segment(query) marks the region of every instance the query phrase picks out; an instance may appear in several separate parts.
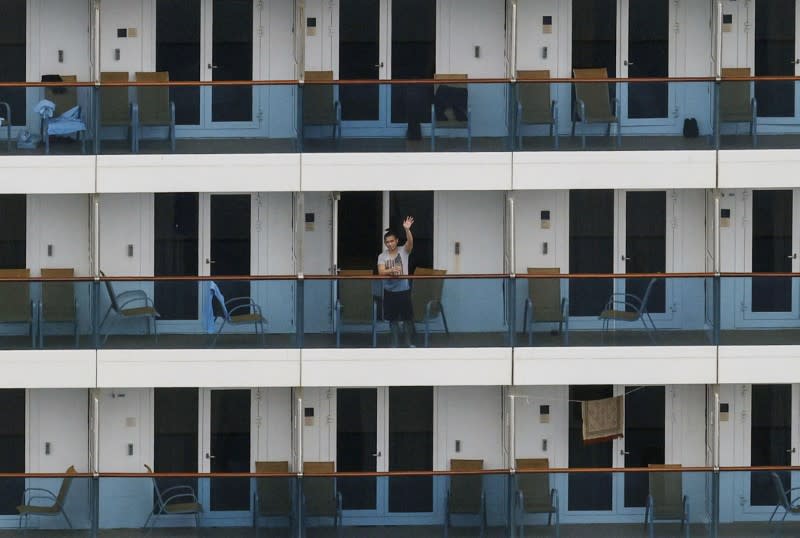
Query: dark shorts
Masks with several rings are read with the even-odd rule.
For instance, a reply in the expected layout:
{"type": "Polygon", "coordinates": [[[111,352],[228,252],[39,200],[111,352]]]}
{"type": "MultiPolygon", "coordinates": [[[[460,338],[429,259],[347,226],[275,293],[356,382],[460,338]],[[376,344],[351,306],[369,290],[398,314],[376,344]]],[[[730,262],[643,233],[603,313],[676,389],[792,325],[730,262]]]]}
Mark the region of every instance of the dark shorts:
{"type": "Polygon", "coordinates": [[[384,290],[383,299],[383,307],[384,319],[390,321],[396,321],[413,320],[413,310],[411,300],[411,294],[410,290],[394,292],[384,290]]]}

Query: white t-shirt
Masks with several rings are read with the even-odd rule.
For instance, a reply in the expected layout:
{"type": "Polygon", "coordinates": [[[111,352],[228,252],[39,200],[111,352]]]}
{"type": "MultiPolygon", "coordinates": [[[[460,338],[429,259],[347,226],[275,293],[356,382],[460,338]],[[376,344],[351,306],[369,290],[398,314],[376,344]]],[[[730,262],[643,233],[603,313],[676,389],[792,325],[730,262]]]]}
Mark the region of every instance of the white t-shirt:
{"type": "MultiPolygon", "coordinates": [[[[386,248],[378,257],[378,265],[383,264],[386,269],[392,269],[400,266],[400,274],[404,275],[408,275],[408,262],[409,254],[404,247],[398,247],[397,252],[393,257],[386,248]]],[[[383,287],[385,291],[397,292],[409,290],[410,287],[408,279],[387,279],[383,281],[383,287]]]]}

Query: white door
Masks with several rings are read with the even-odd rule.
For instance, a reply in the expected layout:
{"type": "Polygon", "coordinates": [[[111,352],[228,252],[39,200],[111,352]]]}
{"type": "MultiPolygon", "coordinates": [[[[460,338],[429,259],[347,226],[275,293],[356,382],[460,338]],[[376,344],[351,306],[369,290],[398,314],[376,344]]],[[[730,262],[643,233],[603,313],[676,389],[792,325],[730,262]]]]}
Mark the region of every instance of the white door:
{"type": "Polygon", "coordinates": [[[181,3],[157,0],[156,9],[156,30],[155,63],[157,71],[168,71],[172,81],[243,81],[243,85],[175,87],[170,92],[175,103],[178,135],[183,137],[257,136],[266,129],[262,119],[260,90],[247,82],[258,78],[262,35],[264,26],[262,22],[263,2],[252,0],[201,0],[181,3]]]}
{"type": "MultiPolygon", "coordinates": [[[[253,396],[252,389],[200,389],[200,467],[202,473],[247,473],[252,470],[254,460],[251,447],[255,446],[254,423],[256,400],[253,396]]],[[[208,478],[199,480],[199,499],[204,508],[204,521],[211,526],[231,525],[240,526],[248,525],[252,523],[251,503],[252,495],[250,478],[208,478]]]]}
{"type": "MultiPolygon", "coordinates": [[[[433,425],[434,389],[430,387],[337,388],[336,395],[336,470],[342,472],[427,471],[433,470],[433,425]]],[[[410,519],[417,523],[434,522],[440,494],[437,484],[432,477],[384,477],[363,476],[337,479],[337,487],[342,496],[345,524],[388,524],[406,522],[410,519]]]]}
{"type": "MultiPolygon", "coordinates": [[[[798,221],[798,189],[758,190],[746,191],[743,202],[745,215],[745,227],[744,271],[756,273],[788,273],[800,270],[798,237],[795,231],[798,221]]],[[[737,327],[795,327],[799,325],[800,300],[797,279],[790,277],[765,276],[736,278],[737,296],[741,297],[736,316],[737,327]]]]}
{"type": "MultiPolygon", "coordinates": [[[[674,74],[675,51],[674,28],[676,2],[669,0],[619,0],[619,72],[621,78],[665,78],[674,74]]],[[[663,82],[635,82],[621,85],[620,92],[622,120],[625,126],[674,126],[677,120],[675,112],[676,104],[676,85],[663,82]]]]}

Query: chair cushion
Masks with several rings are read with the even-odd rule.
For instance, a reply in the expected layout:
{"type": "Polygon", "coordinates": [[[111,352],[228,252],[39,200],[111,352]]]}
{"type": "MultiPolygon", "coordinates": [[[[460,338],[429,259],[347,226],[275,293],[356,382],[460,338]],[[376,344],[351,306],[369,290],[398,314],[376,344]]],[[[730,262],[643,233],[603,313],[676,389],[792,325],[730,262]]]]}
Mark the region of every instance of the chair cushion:
{"type": "Polygon", "coordinates": [[[634,321],[638,320],[640,316],[637,312],[632,312],[616,310],[605,310],[600,313],[599,318],[602,319],[610,319],[624,321],[634,321]]]}
{"type": "Polygon", "coordinates": [[[120,310],[119,312],[122,316],[129,317],[139,317],[146,316],[159,317],[159,314],[154,308],[147,306],[144,307],[128,308],[120,310]]]}
{"type": "Polygon", "coordinates": [[[60,508],[55,504],[48,506],[40,506],[22,505],[15,507],[19,514],[55,514],[61,512],[60,508]]]}
{"type": "Polygon", "coordinates": [[[168,514],[191,513],[195,513],[202,512],[202,508],[201,504],[194,502],[187,503],[173,503],[169,504],[164,507],[164,512],[168,514]]]}

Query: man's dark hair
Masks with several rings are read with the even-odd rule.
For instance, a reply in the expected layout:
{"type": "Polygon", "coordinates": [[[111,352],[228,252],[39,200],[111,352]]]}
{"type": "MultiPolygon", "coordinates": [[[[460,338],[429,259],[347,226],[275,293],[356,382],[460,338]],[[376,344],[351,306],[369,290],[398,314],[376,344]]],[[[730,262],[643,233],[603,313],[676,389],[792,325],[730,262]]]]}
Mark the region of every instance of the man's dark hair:
{"type": "Polygon", "coordinates": [[[383,237],[384,241],[385,240],[390,236],[394,236],[399,242],[399,235],[391,228],[387,228],[383,237]]]}

